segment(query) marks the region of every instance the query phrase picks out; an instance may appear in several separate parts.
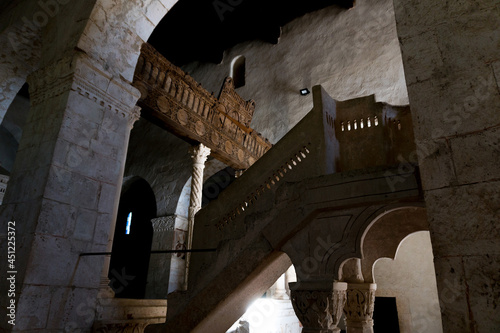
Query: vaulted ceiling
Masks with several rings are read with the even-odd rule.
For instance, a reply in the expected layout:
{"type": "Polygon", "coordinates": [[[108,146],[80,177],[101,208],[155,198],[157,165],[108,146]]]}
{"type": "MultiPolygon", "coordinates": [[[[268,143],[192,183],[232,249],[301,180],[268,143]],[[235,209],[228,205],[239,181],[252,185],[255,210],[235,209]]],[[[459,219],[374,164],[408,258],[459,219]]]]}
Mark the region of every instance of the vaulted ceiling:
{"type": "Polygon", "coordinates": [[[148,42],[173,63],[179,66],[195,61],[221,63],[224,50],[244,41],[253,40],[259,40],[271,43],[277,43],[281,32],[281,27],[292,20],[307,13],[333,5],[348,8],[353,6],[353,0],[260,0],[180,0],[168,13],[155,29],[148,42]]]}

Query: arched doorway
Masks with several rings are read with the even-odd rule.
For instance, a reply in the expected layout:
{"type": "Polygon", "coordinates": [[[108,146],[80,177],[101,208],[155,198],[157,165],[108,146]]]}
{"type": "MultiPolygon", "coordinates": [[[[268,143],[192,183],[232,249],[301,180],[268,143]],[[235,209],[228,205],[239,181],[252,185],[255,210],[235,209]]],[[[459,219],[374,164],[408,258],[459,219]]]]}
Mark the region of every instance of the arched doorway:
{"type": "Polygon", "coordinates": [[[156,217],[156,202],[154,194],[148,183],[143,178],[133,178],[124,184],[118,210],[116,225],[114,235],[110,267],[108,276],[110,280],[110,285],[115,293],[115,297],[122,298],[144,298],[146,286],[151,247],[152,243],[153,231],[151,219],[156,217]]]}

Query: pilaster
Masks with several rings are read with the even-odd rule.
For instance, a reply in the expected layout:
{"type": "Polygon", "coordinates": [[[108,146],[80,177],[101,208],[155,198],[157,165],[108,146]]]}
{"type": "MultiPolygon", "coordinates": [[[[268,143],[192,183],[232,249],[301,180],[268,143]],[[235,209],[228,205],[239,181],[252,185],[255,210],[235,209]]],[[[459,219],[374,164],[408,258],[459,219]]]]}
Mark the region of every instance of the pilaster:
{"type": "MultiPolygon", "coordinates": [[[[2,226],[9,221],[17,221],[16,283],[17,322],[15,327],[5,329],[20,331],[31,329],[50,330],[90,330],[94,317],[94,311],[74,311],[78,306],[94,309],[100,285],[106,283],[101,274],[104,266],[107,272],[106,257],[79,257],[79,253],[110,251],[124,164],[130,130],[140,111],[134,105],[139,96],[138,91],[125,82],[115,80],[83,55],[73,55],[35,72],[29,77],[31,108],[19,147],[11,177],[0,212],[2,226]]],[[[6,286],[2,280],[2,293],[6,286]]],[[[6,272],[3,261],[2,268],[6,272]]]]}

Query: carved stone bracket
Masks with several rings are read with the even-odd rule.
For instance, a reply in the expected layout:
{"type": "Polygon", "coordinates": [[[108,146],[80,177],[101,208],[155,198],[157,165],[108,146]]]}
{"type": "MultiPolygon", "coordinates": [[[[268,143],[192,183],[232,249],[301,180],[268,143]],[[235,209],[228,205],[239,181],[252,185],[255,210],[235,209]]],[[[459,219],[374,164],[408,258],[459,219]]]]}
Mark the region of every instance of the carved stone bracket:
{"type": "Polygon", "coordinates": [[[345,291],[348,285],[341,283],[334,286],[333,281],[330,285],[326,284],[306,283],[303,282],[299,283],[290,283],[292,304],[296,314],[303,326],[303,332],[332,333],[341,332],[337,326],[345,301],[345,291]]]}
{"type": "Polygon", "coordinates": [[[346,317],[346,324],[349,333],[369,333],[373,332],[373,318],[376,284],[362,283],[364,284],[348,284],[346,303],[344,309],[344,313],[346,317]]]}

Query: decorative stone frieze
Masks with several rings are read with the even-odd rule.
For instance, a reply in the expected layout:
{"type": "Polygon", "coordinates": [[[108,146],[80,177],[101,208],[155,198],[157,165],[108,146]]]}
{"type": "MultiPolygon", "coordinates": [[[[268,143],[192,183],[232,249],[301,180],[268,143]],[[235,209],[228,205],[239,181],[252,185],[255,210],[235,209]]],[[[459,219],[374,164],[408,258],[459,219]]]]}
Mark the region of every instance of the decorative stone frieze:
{"type": "Polygon", "coordinates": [[[376,284],[366,283],[361,284],[348,284],[347,293],[347,300],[344,309],[344,313],[346,317],[346,321],[347,331],[350,333],[373,333],[373,317],[375,298],[376,284]]]}
{"type": "Polygon", "coordinates": [[[151,220],[154,232],[156,233],[161,232],[172,231],[174,230],[176,215],[171,215],[167,216],[155,218],[151,220]]]}
{"type": "Polygon", "coordinates": [[[128,119],[131,127],[140,115],[140,108],[135,107],[136,101],[140,94],[139,91],[128,83],[121,81],[117,81],[106,73],[100,70],[91,64],[90,60],[79,55],[66,57],[57,62],[44,68],[37,70],[28,77],[28,82],[30,86],[30,101],[32,106],[38,105],[44,101],[62,94],[67,91],[71,90],[75,91],[80,95],[98,104],[105,109],[112,111],[121,116],[128,119]]]}

